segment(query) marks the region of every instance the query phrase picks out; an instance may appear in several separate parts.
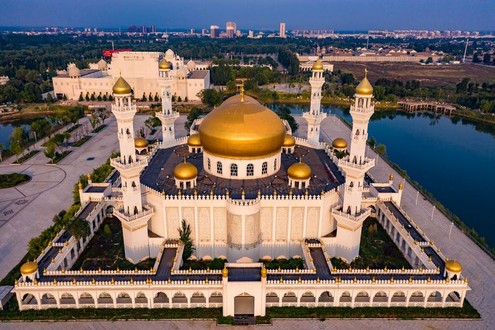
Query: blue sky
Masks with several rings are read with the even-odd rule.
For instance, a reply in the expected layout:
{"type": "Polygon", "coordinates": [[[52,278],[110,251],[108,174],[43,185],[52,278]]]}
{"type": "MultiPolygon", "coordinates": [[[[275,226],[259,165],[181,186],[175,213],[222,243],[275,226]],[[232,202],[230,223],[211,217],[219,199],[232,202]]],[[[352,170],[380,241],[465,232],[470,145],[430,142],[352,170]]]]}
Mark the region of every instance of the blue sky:
{"type": "Polygon", "coordinates": [[[124,27],[130,25],[153,24],[160,28],[208,28],[212,23],[224,28],[227,20],[235,20],[239,29],[278,29],[278,22],[285,21],[288,29],[304,28],[346,30],[387,29],[436,29],[495,30],[495,0],[328,0],[159,0],[0,0],[0,26],[70,26],[93,27],[124,27]]]}

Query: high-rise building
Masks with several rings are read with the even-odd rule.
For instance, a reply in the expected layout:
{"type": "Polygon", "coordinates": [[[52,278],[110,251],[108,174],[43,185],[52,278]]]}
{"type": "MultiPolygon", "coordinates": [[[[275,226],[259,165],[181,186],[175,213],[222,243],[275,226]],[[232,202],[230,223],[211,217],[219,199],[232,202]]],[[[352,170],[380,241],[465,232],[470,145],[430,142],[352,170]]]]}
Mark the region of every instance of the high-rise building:
{"type": "Polygon", "coordinates": [[[228,38],[233,38],[236,34],[237,29],[236,27],[236,23],[234,22],[227,22],[226,25],[226,34],[228,38]]]}
{"type": "Polygon", "coordinates": [[[285,23],[280,23],[279,34],[280,38],[286,38],[286,28],[285,23]]]}
{"type": "Polygon", "coordinates": [[[210,30],[210,37],[213,38],[218,38],[219,36],[219,26],[215,25],[211,25],[210,30]]]}
{"type": "Polygon", "coordinates": [[[249,30],[248,34],[248,38],[254,38],[254,31],[253,30],[249,30]]]}

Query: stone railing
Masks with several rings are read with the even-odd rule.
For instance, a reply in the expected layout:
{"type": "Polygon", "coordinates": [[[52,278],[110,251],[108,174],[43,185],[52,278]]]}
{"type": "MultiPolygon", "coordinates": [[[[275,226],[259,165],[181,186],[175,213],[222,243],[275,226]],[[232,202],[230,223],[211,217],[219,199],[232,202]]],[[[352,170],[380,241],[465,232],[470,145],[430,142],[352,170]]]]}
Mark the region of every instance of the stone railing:
{"type": "Polygon", "coordinates": [[[57,280],[46,282],[42,281],[36,282],[20,282],[16,283],[15,287],[37,287],[35,286],[49,287],[62,286],[60,287],[94,286],[112,288],[110,287],[123,285],[124,286],[144,286],[148,287],[169,285],[174,286],[195,286],[193,285],[203,286],[207,285],[218,286],[222,286],[222,281],[212,280],[207,279],[203,280],[163,280],[157,281],[149,278],[145,280],[135,280],[131,279],[127,281],[104,280],[80,281],[75,280],[67,281],[55,281],[57,280]]]}
{"type": "Polygon", "coordinates": [[[430,274],[435,275],[439,274],[438,269],[425,269],[421,268],[417,269],[386,269],[388,268],[380,269],[338,269],[334,267],[331,270],[332,273],[337,274],[348,274],[346,275],[355,274],[396,274],[403,275],[407,274],[416,275],[420,275],[424,274],[425,275],[430,274]]]}

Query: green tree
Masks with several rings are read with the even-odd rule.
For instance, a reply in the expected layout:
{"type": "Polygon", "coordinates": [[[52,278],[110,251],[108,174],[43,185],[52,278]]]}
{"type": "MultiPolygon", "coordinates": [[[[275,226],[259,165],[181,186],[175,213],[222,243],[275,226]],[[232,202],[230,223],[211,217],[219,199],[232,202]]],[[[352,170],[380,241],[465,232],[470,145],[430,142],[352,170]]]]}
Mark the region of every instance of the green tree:
{"type": "Polygon", "coordinates": [[[96,111],[98,117],[101,121],[103,125],[105,120],[106,119],[109,117],[109,113],[108,112],[105,107],[105,109],[100,109],[96,111]]]}
{"type": "Polygon", "coordinates": [[[107,224],[109,223],[105,224],[104,229],[103,227],[104,234],[107,238],[111,236],[112,234],[109,224],[107,224]]]}
{"type": "Polygon", "coordinates": [[[428,57],[426,61],[426,64],[430,64],[433,63],[433,58],[432,57],[428,57]]]}
{"type": "Polygon", "coordinates": [[[177,101],[178,102],[182,102],[182,100],[181,96],[178,96],[177,101]]]}
{"type": "Polygon", "coordinates": [[[383,144],[378,144],[375,149],[377,153],[381,155],[385,155],[386,153],[386,146],[383,144]]]}
{"type": "Polygon", "coordinates": [[[491,55],[489,53],[485,53],[483,56],[483,62],[485,65],[489,65],[491,61],[491,55]]]}
{"type": "Polygon", "coordinates": [[[187,120],[184,125],[186,131],[190,131],[189,130],[191,126],[194,121],[195,120],[202,116],[203,112],[203,111],[201,108],[193,107],[190,113],[188,114],[187,119],[187,120]]]}
{"type": "Polygon", "coordinates": [[[76,238],[78,240],[82,238],[86,238],[90,233],[90,228],[89,223],[85,219],[77,218],[72,221],[72,222],[69,226],[68,230],[70,234],[76,238]]]}
{"type": "Polygon", "coordinates": [[[12,133],[9,138],[10,144],[9,150],[14,154],[16,155],[16,160],[18,159],[18,155],[22,153],[24,149],[25,145],[25,133],[22,127],[15,127],[12,133]]]}
{"type": "Polygon", "coordinates": [[[179,236],[180,236],[180,240],[184,246],[184,248],[182,258],[183,261],[187,261],[191,256],[195,250],[191,237],[191,229],[189,223],[188,225],[184,219],[181,222],[181,227],[178,228],[179,236]]]}
{"type": "Polygon", "coordinates": [[[97,113],[95,112],[93,112],[90,117],[89,120],[91,125],[93,129],[95,129],[99,126],[100,120],[100,119],[97,113]]]}
{"type": "Polygon", "coordinates": [[[84,100],[82,91],[79,96],[79,99],[77,100],[82,101],[84,100]]]}
{"type": "Polygon", "coordinates": [[[46,157],[52,160],[53,160],[56,154],[55,148],[55,144],[53,141],[49,141],[46,145],[46,147],[44,153],[46,157]]]}
{"type": "Polygon", "coordinates": [[[370,137],[368,140],[368,144],[373,148],[376,144],[376,139],[375,141],[374,137],[370,137]]]}
{"type": "Polygon", "coordinates": [[[211,107],[218,105],[220,105],[222,101],[222,98],[220,93],[214,89],[205,89],[198,93],[198,94],[203,104],[207,105],[211,107]]]}
{"type": "Polygon", "coordinates": [[[47,134],[51,129],[51,127],[50,123],[45,119],[47,118],[43,118],[35,121],[31,123],[30,127],[31,131],[35,132],[36,134],[37,139],[39,139],[47,134]]]}
{"type": "Polygon", "coordinates": [[[479,56],[478,52],[474,52],[473,55],[473,57],[472,62],[475,63],[480,63],[481,61],[479,57],[479,56]]]}
{"type": "Polygon", "coordinates": [[[296,122],[294,117],[291,114],[290,108],[284,105],[279,105],[281,106],[278,106],[275,112],[281,119],[286,120],[291,128],[293,133],[297,131],[298,127],[298,123],[296,122]]]}

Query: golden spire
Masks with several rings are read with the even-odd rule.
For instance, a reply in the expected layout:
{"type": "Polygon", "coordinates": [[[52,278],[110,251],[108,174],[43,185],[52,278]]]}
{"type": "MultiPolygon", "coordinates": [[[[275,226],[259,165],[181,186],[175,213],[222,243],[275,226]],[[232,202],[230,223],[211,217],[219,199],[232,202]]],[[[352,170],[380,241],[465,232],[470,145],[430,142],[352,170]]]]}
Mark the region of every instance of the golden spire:
{"type": "Polygon", "coordinates": [[[228,278],[228,269],[226,267],[225,265],[222,271],[222,274],[223,278],[228,278]]]}
{"type": "Polygon", "coordinates": [[[266,270],[265,266],[264,264],[261,270],[261,276],[262,278],[266,278],[267,276],[267,268],[266,270]]]}
{"type": "Polygon", "coordinates": [[[244,88],[244,84],[247,79],[248,78],[239,78],[237,79],[236,80],[236,85],[239,89],[240,97],[241,102],[244,102],[244,94],[245,90],[244,88]]]}

